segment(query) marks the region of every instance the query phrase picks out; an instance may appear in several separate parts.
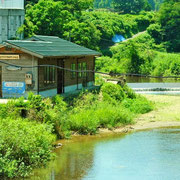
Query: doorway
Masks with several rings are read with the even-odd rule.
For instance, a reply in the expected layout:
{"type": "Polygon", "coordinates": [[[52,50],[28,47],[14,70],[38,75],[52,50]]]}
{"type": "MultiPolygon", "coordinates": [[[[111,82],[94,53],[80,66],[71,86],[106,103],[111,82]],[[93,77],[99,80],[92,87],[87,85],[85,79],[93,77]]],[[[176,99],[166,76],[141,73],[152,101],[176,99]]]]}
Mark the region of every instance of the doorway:
{"type": "MultiPolygon", "coordinates": [[[[59,69],[58,67],[57,72],[57,93],[60,94],[64,93],[64,70],[63,69],[59,69]]],[[[60,67],[64,68],[64,61],[62,60],[57,60],[57,65],[60,67]]]]}

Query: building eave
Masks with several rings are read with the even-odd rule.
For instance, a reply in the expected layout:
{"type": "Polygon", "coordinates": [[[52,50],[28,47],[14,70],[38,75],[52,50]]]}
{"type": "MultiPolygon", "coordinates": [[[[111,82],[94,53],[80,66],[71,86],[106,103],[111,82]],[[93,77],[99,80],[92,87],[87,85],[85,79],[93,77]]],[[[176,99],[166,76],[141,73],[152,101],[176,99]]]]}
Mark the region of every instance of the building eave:
{"type": "Polygon", "coordinates": [[[24,48],[14,45],[9,42],[5,42],[6,45],[9,45],[14,48],[26,53],[39,58],[43,59],[44,57],[44,56],[36,53],[28,50],[24,48]]]}

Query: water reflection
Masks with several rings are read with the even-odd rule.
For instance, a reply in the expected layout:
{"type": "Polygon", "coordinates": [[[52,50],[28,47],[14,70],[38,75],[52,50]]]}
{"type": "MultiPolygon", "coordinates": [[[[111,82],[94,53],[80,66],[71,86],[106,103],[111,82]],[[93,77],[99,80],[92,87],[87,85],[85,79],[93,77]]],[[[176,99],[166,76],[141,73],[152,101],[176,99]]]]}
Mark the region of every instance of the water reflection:
{"type": "Polygon", "coordinates": [[[57,151],[57,157],[47,168],[36,171],[34,176],[29,179],[37,180],[74,180],[107,180],[137,180],[174,180],[179,179],[180,175],[180,129],[166,129],[146,131],[126,135],[113,135],[106,137],[99,138],[93,137],[81,138],[77,141],[67,144],[61,149],[57,151]]]}

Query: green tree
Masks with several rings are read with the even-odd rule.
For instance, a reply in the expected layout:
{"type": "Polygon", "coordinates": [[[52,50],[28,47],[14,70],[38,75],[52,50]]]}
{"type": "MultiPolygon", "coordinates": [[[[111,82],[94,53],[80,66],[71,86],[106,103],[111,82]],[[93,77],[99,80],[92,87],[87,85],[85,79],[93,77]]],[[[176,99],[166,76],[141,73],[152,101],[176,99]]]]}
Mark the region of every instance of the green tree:
{"type": "MultiPolygon", "coordinates": [[[[86,9],[88,9],[88,8],[93,6],[93,1],[95,0],[53,0],[56,1],[60,1],[69,6],[70,9],[74,11],[78,10],[79,11],[86,9]]],[[[29,4],[33,5],[38,3],[40,1],[38,0],[26,0],[25,3],[25,5],[29,4]]]]}
{"type": "Polygon", "coordinates": [[[179,52],[180,50],[180,1],[178,0],[165,0],[165,1],[161,7],[159,15],[159,22],[163,31],[164,35],[164,41],[166,41],[168,45],[168,50],[171,51],[179,52]]]}
{"type": "MultiPolygon", "coordinates": [[[[67,9],[71,11],[70,12],[74,14],[76,12],[82,12],[80,11],[85,10],[93,7],[93,1],[95,0],[60,0],[61,1],[62,2],[69,8],[67,9]]],[[[54,1],[60,1],[57,0],[54,1]]]]}
{"type": "Polygon", "coordinates": [[[121,12],[125,14],[129,13],[136,14],[140,12],[142,10],[150,10],[150,6],[148,2],[146,1],[148,0],[113,0],[114,8],[121,12]]]}
{"type": "MultiPolygon", "coordinates": [[[[73,17],[71,13],[69,12],[65,6],[61,1],[57,2],[55,2],[51,0],[40,0],[38,3],[33,6],[28,6],[26,10],[26,23],[27,21],[29,25],[30,23],[33,28],[33,32],[26,32],[26,35],[32,35],[32,33],[38,34],[49,35],[54,35],[62,37],[63,31],[63,24],[65,24],[69,22],[73,17]]],[[[27,29],[27,31],[31,31],[32,29],[27,29]]]]}
{"type": "Polygon", "coordinates": [[[25,5],[29,4],[33,5],[37,3],[38,3],[39,0],[25,0],[25,5]]]}
{"type": "Polygon", "coordinates": [[[71,21],[65,25],[64,26],[64,37],[68,37],[70,36],[71,41],[89,48],[94,49],[98,49],[97,46],[99,43],[101,35],[100,31],[90,22],[80,22],[77,20],[73,20],[75,21],[71,21]]]}
{"type": "MultiPolygon", "coordinates": [[[[34,34],[49,35],[56,36],[69,40],[71,36],[72,41],[78,44],[83,45],[89,48],[96,49],[97,49],[98,43],[100,39],[101,35],[100,31],[89,21],[87,20],[83,20],[79,15],[81,14],[80,9],[76,11],[72,12],[71,10],[72,6],[72,4],[68,5],[67,2],[58,1],[56,2],[52,0],[40,0],[38,3],[33,6],[29,4],[26,8],[26,12],[25,23],[20,29],[19,32],[25,31],[25,36],[28,37],[33,35],[34,34]]],[[[86,1],[82,0],[81,2],[85,2],[86,1]]],[[[83,7],[86,8],[86,6],[83,7]]]]}

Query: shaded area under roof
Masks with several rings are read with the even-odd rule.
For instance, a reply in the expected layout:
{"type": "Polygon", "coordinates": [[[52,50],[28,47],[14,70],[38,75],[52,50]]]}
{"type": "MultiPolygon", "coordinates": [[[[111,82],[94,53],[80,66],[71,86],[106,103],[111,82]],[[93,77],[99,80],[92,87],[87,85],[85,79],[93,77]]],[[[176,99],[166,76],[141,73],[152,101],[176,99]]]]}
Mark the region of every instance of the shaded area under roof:
{"type": "Polygon", "coordinates": [[[37,35],[25,40],[8,40],[7,43],[14,46],[21,48],[23,52],[23,49],[44,57],[52,57],[71,56],[76,56],[89,55],[93,55],[97,56],[101,55],[101,53],[78,45],[74,43],[67,41],[55,36],[43,36],[37,35]]]}

